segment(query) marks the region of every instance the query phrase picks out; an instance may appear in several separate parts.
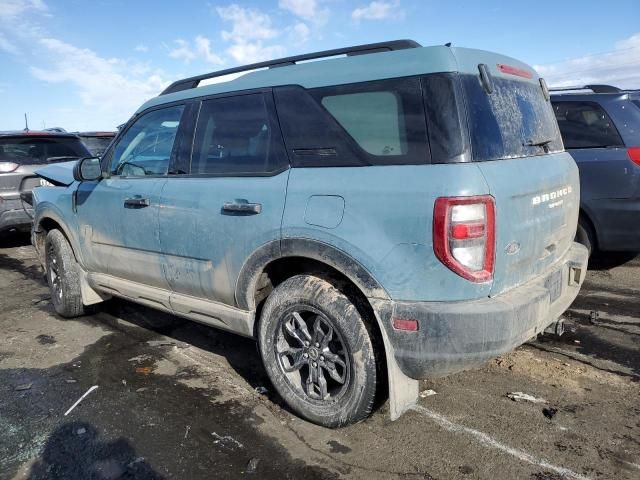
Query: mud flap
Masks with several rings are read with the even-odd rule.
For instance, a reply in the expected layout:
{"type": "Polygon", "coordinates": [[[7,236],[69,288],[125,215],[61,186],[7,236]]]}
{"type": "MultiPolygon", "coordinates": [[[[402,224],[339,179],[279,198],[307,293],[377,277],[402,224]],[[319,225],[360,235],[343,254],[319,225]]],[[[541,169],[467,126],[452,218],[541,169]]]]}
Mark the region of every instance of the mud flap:
{"type": "Polygon", "coordinates": [[[404,374],[400,368],[395,358],[395,350],[388,337],[386,331],[376,313],[376,318],[380,325],[380,330],[383,338],[385,353],[387,370],[389,397],[390,419],[394,421],[398,419],[407,411],[417,404],[419,396],[419,381],[411,378],[404,374]]]}
{"type": "Polygon", "coordinates": [[[90,285],[88,281],[88,277],[87,272],[78,266],[80,281],[82,301],[83,305],[87,306],[95,304],[100,303],[111,298],[111,295],[101,292],[94,290],[90,285]]]}

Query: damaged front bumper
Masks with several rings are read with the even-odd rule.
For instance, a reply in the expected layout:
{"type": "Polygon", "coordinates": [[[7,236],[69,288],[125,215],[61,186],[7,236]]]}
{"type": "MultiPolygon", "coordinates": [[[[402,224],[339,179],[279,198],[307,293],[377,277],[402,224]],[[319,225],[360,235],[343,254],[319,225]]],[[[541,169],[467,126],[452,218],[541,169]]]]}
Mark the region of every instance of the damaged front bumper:
{"type": "Polygon", "coordinates": [[[399,368],[408,378],[419,379],[445,375],[472,367],[513,349],[540,333],[569,307],[577,296],[586,274],[588,255],[586,248],[574,242],[563,259],[544,275],[497,296],[470,301],[452,302],[399,302],[384,300],[372,300],[373,307],[385,328],[388,340],[399,368]],[[406,319],[417,320],[418,331],[403,331],[392,328],[392,319],[406,319]]]}

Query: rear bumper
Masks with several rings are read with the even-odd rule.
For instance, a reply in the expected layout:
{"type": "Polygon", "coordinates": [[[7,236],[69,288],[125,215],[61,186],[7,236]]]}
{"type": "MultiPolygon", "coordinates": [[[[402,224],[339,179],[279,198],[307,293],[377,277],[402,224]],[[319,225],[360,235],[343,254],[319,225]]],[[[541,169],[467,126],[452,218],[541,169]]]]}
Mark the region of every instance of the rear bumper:
{"type": "Polygon", "coordinates": [[[588,256],[586,248],[574,242],[563,259],[544,275],[495,297],[461,302],[399,302],[380,300],[371,300],[375,310],[385,328],[396,360],[401,370],[410,378],[418,379],[449,374],[477,365],[515,348],[542,331],[559,317],[574,301],[585,278],[588,256]],[[420,327],[417,332],[399,331],[391,326],[393,318],[416,319],[420,327]],[[554,291],[557,298],[551,301],[554,291]],[[555,286],[550,284],[552,278],[555,286]]]}
{"type": "Polygon", "coordinates": [[[25,210],[20,199],[0,199],[0,231],[15,229],[29,231],[32,222],[33,210],[29,209],[25,210]]]}

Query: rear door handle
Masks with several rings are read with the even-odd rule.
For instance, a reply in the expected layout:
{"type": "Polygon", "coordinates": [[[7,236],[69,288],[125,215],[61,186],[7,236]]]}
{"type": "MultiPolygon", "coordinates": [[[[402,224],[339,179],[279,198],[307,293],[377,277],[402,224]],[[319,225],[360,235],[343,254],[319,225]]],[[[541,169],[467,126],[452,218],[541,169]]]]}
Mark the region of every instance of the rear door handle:
{"type": "Polygon", "coordinates": [[[144,208],[150,206],[149,198],[136,197],[128,198],[124,200],[124,208],[137,209],[144,208]]]}
{"type": "Polygon", "coordinates": [[[262,205],[259,203],[251,203],[244,199],[237,199],[232,202],[225,202],[222,208],[224,212],[236,213],[251,214],[260,214],[262,210],[262,205]]]}

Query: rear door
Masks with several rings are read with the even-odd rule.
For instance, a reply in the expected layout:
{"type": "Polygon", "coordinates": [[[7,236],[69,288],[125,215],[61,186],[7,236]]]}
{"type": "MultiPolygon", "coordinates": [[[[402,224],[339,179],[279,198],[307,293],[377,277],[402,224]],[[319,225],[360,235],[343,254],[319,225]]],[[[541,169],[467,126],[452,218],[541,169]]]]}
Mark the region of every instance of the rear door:
{"type": "Polygon", "coordinates": [[[235,285],[240,269],[250,254],[263,244],[279,239],[288,177],[288,165],[280,131],[276,121],[271,91],[260,91],[241,95],[223,96],[204,100],[198,113],[192,152],[179,159],[162,191],[162,202],[160,212],[160,243],[162,248],[167,282],[177,295],[172,296],[172,306],[176,312],[194,314],[205,313],[192,311],[195,306],[185,299],[189,296],[235,305],[235,285]]]}
{"type": "Polygon", "coordinates": [[[572,158],[564,152],[553,110],[537,78],[527,70],[498,63],[499,68],[492,69],[493,90],[490,94],[483,87],[479,75],[461,75],[466,100],[472,156],[486,180],[496,204],[496,254],[491,295],[496,295],[549,271],[571,246],[575,235],[579,208],[579,187],[578,170],[572,158]]]}

